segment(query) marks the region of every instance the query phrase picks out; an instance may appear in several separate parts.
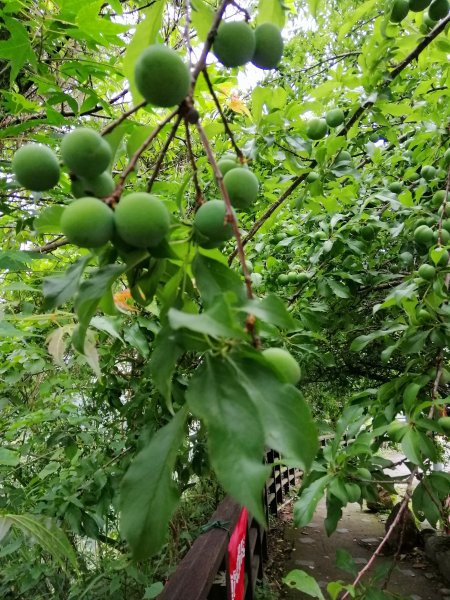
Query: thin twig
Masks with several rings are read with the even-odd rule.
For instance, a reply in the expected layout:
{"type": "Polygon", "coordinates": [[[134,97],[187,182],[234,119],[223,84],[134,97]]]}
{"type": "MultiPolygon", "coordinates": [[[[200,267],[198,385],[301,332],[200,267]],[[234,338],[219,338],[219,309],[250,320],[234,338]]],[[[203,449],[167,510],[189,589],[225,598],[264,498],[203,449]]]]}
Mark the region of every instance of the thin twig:
{"type": "MultiPolygon", "coordinates": [[[[372,556],[364,567],[358,574],[351,586],[355,588],[364,576],[371,568],[376,560],[381,554],[383,548],[393,533],[396,527],[400,521],[411,497],[414,478],[418,471],[418,467],[415,467],[408,479],[408,486],[402,501],[398,512],[392,523],[372,556]]],[[[346,600],[349,596],[348,590],[341,599],[346,600]]]]}
{"type": "Polygon", "coordinates": [[[135,167],[138,160],[143,153],[157,136],[166,124],[170,122],[174,116],[178,114],[180,109],[177,107],[167,116],[160,122],[146,139],[136,151],[133,155],[125,169],[124,169],[115,189],[111,196],[104,199],[105,203],[113,207],[119,200],[123,190],[125,181],[128,176],[135,167]]]}
{"type": "Polygon", "coordinates": [[[230,0],[223,0],[216,13],[210,30],[204,44],[202,52],[192,74],[192,82],[191,97],[200,73],[205,69],[207,56],[210,51],[220,23],[222,19],[227,6],[230,4],[230,0]]]}
{"type": "Polygon", "coordinates": [[[153,173],[147,185],[147,192],[150,192],[154,182],[159,173],[162,163],[167,153],[169,147],[176,133],[180,123],[183,117],[179,114],[163,147],[159,154],[157,162],[154,168],[153,173]]]}
{"type": "Polygon", "coordinates": [[[188,60],[189,68],[193,67],[192,66],[192,49],[190,32],[191,20],[191,11],[192,9],[190,0],[185,0],[185,19],[184,38],[187,50],[188,50],[188,60]]]}
{"type": "Polygon", "coordinates": [[[69,243],[67,239],[67,238],[59,236],[57,239],[42,246],[33,248],[32,251],[42,253],[49,253],[53,251],[55,249],[65,245],[69,243]]]}
{"type": "Polygon", "coordinates": [[[198,176],[198,171],[196,162],[192,147],[191,137],[188,123],[185,119],[186,140],[186,144],[188,155],[193,171],[193,178],[196,195],[196,204],[197,208],[201,206],[204,202],[203,194],[199,183],[198,176]]]}
{"type": "Polygon", "coordinates": [[[202,72],[210,93],[212,97],[220,115],[224,125],[225,130],[234,148],[237,155],[242,163],[244,162],[244,156],[242,152],[238,146],[235,140],[227,119],[224,114],[219,101],[213,87],[207,71],[206,67],[202,72]]]}
{"type": "Polygon", "coordinates": [[[146,105],[148,101],[144,100],[137,105],[125,112],[117,119],[111,123],[106,127],[102,130],[101,135],[104,136],[110,133],[118,126],[130,116],[146,105]]]}
{"type": "MultiPolygon", "coordinates": [[[[306,178],[309,173],[304,173],[293,180],[293,181],[289,187],[266,211],[261,218],[256,221],[246,236],[242,239],[242,245],[245,246],[254,236],[259,229],[264,223],[273,213],[292,193],[306,178]]],[[[237,247],[230,255],[228,261],[230,265],[238,252],[237,247]]],[[[310,166],[313,168],[318,164],[315,160],[310,166]]]]}
{"type": "MultiPolygon", "coordinates": [[[[196,125],[201,140],[206,152],[226,207],[225,220],[232,225],[234,235],[236,239],[237,249],[246,287],[247,296],[250,300],[254,298],[250,275],[246,262],[244,250],[241,236],[236,216],[233,210],[229,196],[224,183],[222,174],[215,159],[211,146],[204,130],[199,120],[196,125]]],[[[255,317],[249,313],[246,322],[247,329],[252,336],[253,344],[257,349],[261,344],[255,330],[255,317]]]]}

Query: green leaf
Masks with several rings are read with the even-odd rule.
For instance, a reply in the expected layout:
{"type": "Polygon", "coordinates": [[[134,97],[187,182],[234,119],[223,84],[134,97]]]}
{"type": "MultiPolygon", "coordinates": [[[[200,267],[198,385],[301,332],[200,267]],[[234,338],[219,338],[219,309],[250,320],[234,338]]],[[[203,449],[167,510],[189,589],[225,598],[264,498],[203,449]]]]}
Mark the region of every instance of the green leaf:
{"type": "Polygon", "coordinates": [[[283,0],[259,0],[258,8],[258,12],[256,20],[257,25],[268,22],[278,26],[280,29],[284,27],[285,21],[284,3],[283,0]]]}
{"type": "Polygon", "coordinates": [[[78,570],[78,565],[75,553],[69,541],[64,532],[49,519],[42,520],[32,515],[26,514],[6,514],[5,517],[10,520],[13,525],[19,529],[25,534],[30,536],[41,546],[43,550],[51,554],[55,561],[59,564],[62,569],[67,570],[67,561],[73,569],[78,570]]]}
{"type": "Polygon", "coordinates": [[[198,36],[200,42],[205,42],[213,22],[215,11],[203,0],[191,0],[192,13],[191,18],[192,24],[198,36]]]}
{"type": "Polygon", "coordinates": [[[148,358],[149,354],[150,354],[149,341],[137,323],[135,323],[130,327],[125,329],[124,333],[124,337],[127,342],[132,346],[137,349],[144,358],[148,358]]]}
{"type": "Polygon", "coordinates": [[[179,335],[167,326],[164,326],[155,338],[154,349],[150,361],[150,371],[155,385],[164,398],[169,409],[171,410],[172,404],[171,398],[172,386],[172,377],[178,360],[184,351],[179,335]]]}
{"type": "Polygon", "coordinates": [[[296,527],[304,527],[311,521],[318,503],[322,497],[325,489],[333,477],[332,475],[326,475],[316,480],[302,490],[299,498],[294,505],[294,520],[296,527]]]}
{"type": "Polygon", "coordinates": [[[405,434],[402,439],[401,444],[402,449],[406,457],[413,463],[417,465],[421,465],[423,461],[422,460],[420,452],[420,436],[417,432],[410,428],[405,434]]]}
{"type": "Polygon", "coordinates": [[[156,0],[143,12],[145,17],[139,24],[126,50],[123,62],[123,70],[124,76],[128,79],[130,90],[132,94],[134,104],[138,104],[143,99],[136,87],[134,77],[135,64],[138,58],[145,48],[156,42],[157,35],[162,23],[162,18],[166,0],[156,0]]]}
{"type": "Polygon", "coordinates": [[[321,600],[325,600],[319,585],[316,580],[304,571],[296,569],[288,573],[288,575],[281,580],[288,586],[314,598],[318,598],[321,600]]]}
{"type": "Polygon", "coordinates": [[[64,207],[59,205],[53,205],[45,208],[34,221],[33,224],[35,231],[39,234],[46,234],[51,233],[60,234],[61,232],[60,222],[62,214],[64,211],[64,207]]]}
{"type": "Polygon", "coordinates": [[[43,283],[44,305],[46,310],[52,309],[64,303],[74,296],[78,287],[79,280],[88,263],[92,257],[89,253],[79,259],[69,267],[63,276],[54,276],[45,278],[43,283]]]}
{"type": "Polygon", "coordinates": [[[156,598],[162,591],[164,587],[163,583],[159,582],[155,582],[149,587],[145,588],[144,600],[156,598]]]}
{"type": "Polygon", "coordinates": [[[318,10],[320,6],[321,2],[321,0],[308,0],[308,3],[309,9],[313,17],[316,18],[318,10]]]}
{"type": "Polygon", "coordinates": [[[340,569],[351,574],[352,575],[356,575],[358,571],[358,568],[352,555],[348,551],[344,549],[338,548],[336,551],[336,566],[340,569]]]}
{"type": "Polygon", "coordinates": [[[327,515],[324,522],[326,534],[329,536],[335,532],[340,519],[342,518],[342,507],[343,505],[340,499],[333,495],[329,494],[327,497],[326,505],[327,507],[327,515]]]}
{"type": "Polygon", "coordinates": [[[347,298],[351,297],[351,294],[349,288],[345,285],[331,278],[326,280],[327,283],[335,295],[340,298],[347,298]]]}
{"type": "Polygon", "coordinates": [[[204,421],[208,428],[208,442],[211,462],[220,482],[226,491],[242,504],[248,507],[249,511],[262,523],[266,522],[262,503],[262,490],[270,469],[262,464],[264,448],[264,433],[263,426],[255,409],[254,399],[250,397],[248,391],[236,375],[236,371],[228,360],[207,354],[202,365],[195,372],[189,384],[186,396],[190,408],[197,417],[204,421]]]}
{"type": "Polygon", "coordinates": [[[258,352],[251,358],[232,357],[234,372],[230,371],[230,376],[240,381],[254,403],[265,432],[266,445],[280,452],[286,462],[308,471],[315,457],[318,447],[318,440],[317,431],[309,409],[300,391],[293,386],[288,384],[282,385],[272,370],[267,368],[264,360],[258,352]]]}
{"type": "Polygon", "coordinates": [[[17,451],[11,450],[4,448],[0,448],[0,465],[9,466],[17,466],[20,461],[20,455],[17,451]]]}
{"type": "Polygon", "coordinates": [[[206,307],[212,304],[216,297],[221,296],[226,292],[233,292],[239,302],[245,301],[245,289],[240,277],[227,266],[215,260],[198,253],[194,259],[192,267],[195,281],[206,307]]]}
{"type": "Polygon", "coordinates": [[[171,308],[168,313],[168,319],[171,327],[175,330],[184,328],[198,333],[202,333],[211,337],[219,338],[223,337],[228,338],[241,338],[245,337],[244,328],[240,326],[234,319],[228,304],[222,299],[217,299],[216,303],[208,310],[200,314],[195,314],[187,313],[171,308]]]}
{"type": "Polygon", "coordinates": [[[142,560],[158,552],[165,541],[169,522],[179,502],[180,494],[172,475],[175,466],[178,450],[184,439],[185,432],[186,410],[182,409],[169,423],[157,431],[147,446],[136,455],[122,480],[120,491],[120,508],[121,512],[120,531],[130,546],[135,559],[142,560]]]}
{"type": "Polygon", "coordinates": [[[29,63],[35,68],[37,68],[37,61],[36,56],[32,47],[28,33],[23,24],[18,20],[3,15],[3,20],[6,27],[10,34],[9,39],[0,42],[0,56],[5,59],[9,60],[10,68],[10,83],[12,84],[25,64],[29,63]]]}
{"type": "Polygon", "coordinates": [[[110,264],[95,270],[87,280],[82,281],[79,287],[78,293],[75,300],[74,306],[80,322],[78,327],[72,338],[75,348],[84,355],[85,351],[84,343],[86,331],[90,321],[94,314],[101,299],[110,288],[119,275],[125,272],[126,267],[123,265],[110,264]]]}
{"type": "Polygon", "coordinates": [[[295,321],[288,311],[284,302],[275,295],[270,294],[262,299],[247,300],[240,308],[260,319],[265,322],[275,325],[283,329],[289,330],[294,329],[296,325],[295,321]]]}

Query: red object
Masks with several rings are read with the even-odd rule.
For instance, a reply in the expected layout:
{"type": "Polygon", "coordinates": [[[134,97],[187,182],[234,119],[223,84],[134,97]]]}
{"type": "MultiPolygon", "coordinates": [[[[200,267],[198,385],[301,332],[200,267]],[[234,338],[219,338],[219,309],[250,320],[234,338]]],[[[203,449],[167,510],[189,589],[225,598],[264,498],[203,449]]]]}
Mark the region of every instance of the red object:
{"type": "Polygon", "coordinates": [[[248,510],[244,508],[241,513],[235,528],[231,536],[228,546],[228,560],[230,584],[230,592],[229,596],[230,600],[244,600],[245,564],[245,555],[246,539],[248,516],[248,510]]]}

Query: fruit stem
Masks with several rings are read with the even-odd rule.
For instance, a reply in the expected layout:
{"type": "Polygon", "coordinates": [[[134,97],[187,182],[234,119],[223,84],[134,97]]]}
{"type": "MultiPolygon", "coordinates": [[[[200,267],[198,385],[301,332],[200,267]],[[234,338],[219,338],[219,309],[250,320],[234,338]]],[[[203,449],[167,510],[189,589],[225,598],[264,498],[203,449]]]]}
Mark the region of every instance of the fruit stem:
{"type": "MultiPolygon", "coordinates": [[[[199,120],[196,125],[201,141],[204,147],[226,207],[225,218],[225,222],[231,223],[236,240],[237,250],[246,286],[247,296],[250,300],[254,298],[249,270],[247,266],[246,259],[241,236],[236,216],[232,208],[231,202],[223,180],[222,174],[219,168],[210,144],[205,132],[199,120]]],[[[256,320],[254,315],[249,314],[246,320],[246,328],[252,336],[253,344],[255,348],[260,348],[260,339],[256,334],[255,328],[256,320]]]]}
{"type": "Polygon", "coordinates": [[[189,159],[191,163],[193,171],[193,177],[194,185],[196,193],[196,210],[204,203],[204,199],[202,191],[199,183],[198,176],[198,171],[196,162],[192,147],[191,135],[188,122],[185,119],[186,141],[186,145],[189,159]]]}

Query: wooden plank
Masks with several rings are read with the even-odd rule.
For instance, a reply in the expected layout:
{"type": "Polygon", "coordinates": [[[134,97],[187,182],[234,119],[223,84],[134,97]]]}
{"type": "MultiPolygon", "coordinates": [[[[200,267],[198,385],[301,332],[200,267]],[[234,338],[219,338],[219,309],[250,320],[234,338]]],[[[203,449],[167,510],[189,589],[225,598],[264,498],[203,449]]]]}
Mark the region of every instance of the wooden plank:
{"type": "MultiPolygon", "coordinates": [[[[191,548],[167,583],[157,600],[206,600],[214,579],[224,560],[228,545],[229,537],[228,532],[222,529],[214,528],[198,537],[191,548]]],[[[227,496],[221,503],[209,521],[229,520],[227,527],[231,533],[235,527],[241,512],[241,506],[227,496]]]]}

